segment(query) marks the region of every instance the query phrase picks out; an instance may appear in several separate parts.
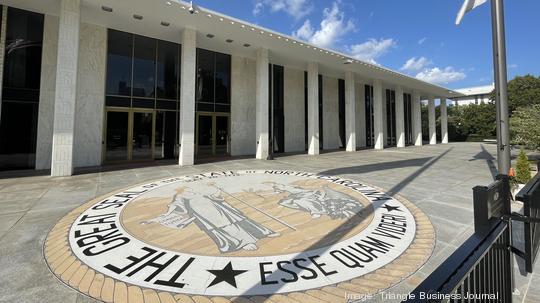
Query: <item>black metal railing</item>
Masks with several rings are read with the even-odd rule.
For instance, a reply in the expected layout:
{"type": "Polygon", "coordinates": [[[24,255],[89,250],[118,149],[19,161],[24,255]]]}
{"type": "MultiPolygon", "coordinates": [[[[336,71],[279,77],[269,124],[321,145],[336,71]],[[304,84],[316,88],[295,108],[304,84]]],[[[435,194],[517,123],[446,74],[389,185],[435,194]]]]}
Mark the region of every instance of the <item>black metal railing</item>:
{"type": "Polygon", "coordinates": [[[525,259],[526,271],[532,272],[534,263],[540,248],[540,172],[516,195],[518,201],[523,201],[523,214],[511,213],[510,183],[507,176],[498,176],[496,181],[488,186],[478,186],[474,188],[475,233],[447,259],[410,294],[409,299],[402,302],[494,302],[511,303],[514,286],[514,266],[513,253],[525,259]],[[512,221],[524,223],[525,251],[521,251],[513,246],[512,232],[512,221]]]}
{"type": "Polygon", "coordinates": [[[514,220],[523,221],[524,227],[525,251],[522,253],[525,260],[525,268],[527,272],[532,273],[534,264],[540,247],[540,221],[539,223],[540,215],[540,161],[538,165],[539,170],[535,177],[516,195],[516,199],[523,202],[523,215],[521,218],[516,213],[517,219],[514,220]]]}
{"type": "Polygon", "coordinates": [[[476,233],[472,236],[413,291],[406,302],[501,302],[506,303],[512,300],[512,257],[509,248],[511,230],[507,221],[501,220],[491,222],[490,231],[483,234],[476,233]]]}
{"type": "Polygon", "coordinates": [[[513,268],[511,226],[511,220],[507,219],[510,214],[510,186],[508,176],[498,176],[497,181],[486,187],[474,187],[475,221],[475,233],[447,259],[409,295],[409,299],[403,302],[498,302],[507,303],[512,302],[513,278],[513,268]]]}

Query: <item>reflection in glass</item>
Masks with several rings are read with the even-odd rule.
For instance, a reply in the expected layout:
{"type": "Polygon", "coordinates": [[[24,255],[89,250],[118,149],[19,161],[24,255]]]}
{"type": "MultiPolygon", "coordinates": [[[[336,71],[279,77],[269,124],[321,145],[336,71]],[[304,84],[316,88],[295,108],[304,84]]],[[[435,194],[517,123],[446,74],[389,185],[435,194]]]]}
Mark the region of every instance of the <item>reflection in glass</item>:
{"type": "Polygon", "coordinates": [[[132,160],[147,160],[152,159],[152,129],[153,113],[134,112],[133,115],[133,136],[132,140],[133,144],[132,149],[132,160]]]}
{"type": "Polygon", "coordinates": [[[230,153],[229,146],[229,116],[216,116],[216,155],[226,155],[230,153]]]}
{"type": "Polygon", "coordinates": [[[155,143],[154,155],[155,159],[172,159],[176,158],[177,130],[177,113],[170,111],[160,111],[156,113],[155,143]]]}
{"type": "Polygon", "coordinates": [[[129,112],[118,112],[108,111],[107,114],[106,147],[106,161],[117,161],[128,160],[128,128],[129,112]]]}
{"type": "Polygon", "coordinates": [[[155,96],[155,76],[156,72],[155,68],[156,52],[156,40],[154,39],[136,35],[134,35],[134,50],[133,73],[133,96],[140,97],[146,97],[151,98],[155,96]]]}
{"type": "Polygon", "coordinates": [[[4,58],[3,83],[1,106],[0,129],[0,170],[35,168],[35,161],[37,130],[37,122],[39,101],[44,15],[9,7],[8,12],[4,58]]]}
{"type": "Polygon", "coordinates": [[[133,42],[133,35],[128,33],[121,32],[113,30],[108,30],[108,49],[107,68],[106,93],[109,95],[131,96],[131,81],[133,42]]]}
{"type": "Polygon", "coordinates": [[[179,46],[174,43],[163,41],[158,41],[157,71],[157,99],[165,99],[176,100],[178,92],[178,76],[179,54],[179,46]]]}
{"type": "Polygon", "coordinates": [[[197,130],[198,148],[198,156],[209,156],[213,154],[212,138],[212,134],[213,122],[212,124],[213,117],[206,115],[199,115],[198,120],[197,130]]]}
{"type": "Polygon", "coordinates": [[[197,49],[197,64],[196,99],[197,102],[203,102],[214,103],[214,68],[215,63],[214,52],[209,51],[201,49],[197,49]]]}
{"type": "Polygon", "coordinates": [[[225,54],[215,53],[215,58],[216,62],[215,67],[215,103],[222,103],[226,104],[230,103],[230,67],[231,63],[230,60],[230,56],[225,54]]]}

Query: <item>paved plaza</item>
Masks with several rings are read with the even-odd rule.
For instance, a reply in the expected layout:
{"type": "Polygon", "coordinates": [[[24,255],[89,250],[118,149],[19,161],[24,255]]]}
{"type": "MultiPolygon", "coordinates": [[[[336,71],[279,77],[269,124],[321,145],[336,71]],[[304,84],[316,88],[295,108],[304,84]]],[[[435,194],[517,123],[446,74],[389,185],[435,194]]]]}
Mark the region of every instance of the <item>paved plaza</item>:
{"type": "MultiPolygon", "coordinates": [[[[10,177],[3,175],[0,184],[0,302],[91,302],[95,301],[60,282],[49,269],[44,257],[44,246],[48,233],[73,210],[78,208],[84,211],[80,206],[103,195],[124,190],[139,184],[150,184],[154,181],[181,176],[223,171],[285,170],[341,177],[371,186],[391,196],[404,198],[402,202],[416,219],[417,228],[421,228],[423,213],[434,227],[434,250],[423,249],[427,262],[397,281],[389,282],[387,287],[379,286],[385,293],[403,294],[413,289],[473,233],[472,188],[476,185],[486,185],[493,180],[496,165],[494,145],[475,143],[450,143],[452,144],[417,147],[408,147],[404,149],[366,150],[350,153],[339,151],[325,153],[319,156],[297,155],[277,156],[275,161],[264,161],[252,159],[234,159],[185,167],[165,163],[158,166],[118,169],[107,167],[100,172],[83,171],[72,177],[52,178],[47,175],[10,177]]],[[[540,293],[531,286],[539,283],[537,275],[520,276],[520,266],[516,266],[516,302],[538,302],[540,293]]],[[[183,296],[181,302],[195,301],[210,302],[212,298],[183,296]]],[[[306,294],[299,294],[295,301],[289,296],[291,302],[317,301],[306,294]]],[[[262,228],[258,230],[268,238],[280,234],[262,228]]],[[[210,255],[214,245],[207,239],[208,247],[198,253],[210,255]]],[[[233,251],[228,245],[220,244],[221,253],[233,251]]],[[[311,219],[330,214],[312,212],[311,219]]],[[[369,281],[369,276],[365,283],[377,289],[377,283],[369,281]]],[[[211,283],[226,285],[225,277],[221,282],[216,280],[211,283]]],[[[383,301],[379,295],[368,302],[383,301]]],[[[288,201],[281,201],[279,205],[288,205],[293,208],[288,201]]],[[[282,217],[272,218],[282,223],[282,217]]],[[[337,292],[328,297],[338,298],[337,292]]],[[[236,302],[250,302],[246,298],[236,302]]],[[[385,302],[400,301],[385,299],[385,302]]],[[[345,210],[341,215],[347,218],[345,210]]],[[[124,227],[130,227],[124,220],[124,227]]],[[[282,237],[287,235],[280,231],[282,237]]]]}

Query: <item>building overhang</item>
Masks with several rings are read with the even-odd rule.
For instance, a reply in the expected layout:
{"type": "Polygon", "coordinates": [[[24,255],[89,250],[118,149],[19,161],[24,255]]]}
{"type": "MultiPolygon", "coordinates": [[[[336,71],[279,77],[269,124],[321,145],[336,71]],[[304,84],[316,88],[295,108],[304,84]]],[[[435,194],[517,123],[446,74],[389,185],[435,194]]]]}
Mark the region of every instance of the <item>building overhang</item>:
{"type": "MultiPolygon", "coordinates": [[[[198,31],[197,46],[206,49],[255,59],[257,48],[265,48],[269,49],[271,63],[305,70],[307,62],[318,62],[321,74],[343,78],[346,72],[354,72],[357,79],[369,84],[374,79],[380,79],[385,83],[385,87],[403,86],[406,91],[418,91],[422,98],[437,97],[453,98],[463,96],[459,92],[435,85],[383,67],[358,60],[340,52],[318,47],[284,34],[280,33],[204,8],[196,7],[196,14],[189,13],[189,3],[173,0],[82,0],[82,22],[180,43],[180,30],[188,27],[198,31]],[[143,18],[135,19],[135,14],[143,18]]],[[[59,15],[59,0],[5,0],[7,5],[51,15],[59,15]]]]}

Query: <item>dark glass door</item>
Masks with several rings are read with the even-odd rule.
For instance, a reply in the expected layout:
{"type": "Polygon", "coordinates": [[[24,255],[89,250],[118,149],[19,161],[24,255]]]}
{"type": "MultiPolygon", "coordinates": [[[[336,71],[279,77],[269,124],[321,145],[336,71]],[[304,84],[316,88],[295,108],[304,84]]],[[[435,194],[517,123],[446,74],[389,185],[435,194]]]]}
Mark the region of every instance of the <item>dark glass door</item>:
{"type": "Polygon", "coordinates": [[[230,153],[229,150],[229,116],[215,116],[216,125],[215,154],[218,155],[227,155],[230,153]]]}
{"type": "Polygon", "coordinates": [[[149,160],[153,159],[153,142],[152,138],[153,130],[153,112],[133,112],[133,123],[132,146],[132,153],[131,160],[149,160]]]}
{"type": "Polygon", "coordinates": [[[197,156],[200,157],[210,156],[213,155],[213,115],[208,115],[198,114],[197,131],[197,156]]]}
{"type": "Polygon", "coordinates": [[[391,90],[386,90],[386,111],[387,133],[387,141],[386,143],[390,146],[396,146],[397,144],[396,136],[395,113],[395,91],[391,90]]]}
{"type": "Polygon", "coordinates": [[[129,134],[129,112],[123,112],[107,111],[107,118],[106,143],[105,159],[107,162],[124,161],[129,160],[129,150],[128,146],[129,134]]]}

